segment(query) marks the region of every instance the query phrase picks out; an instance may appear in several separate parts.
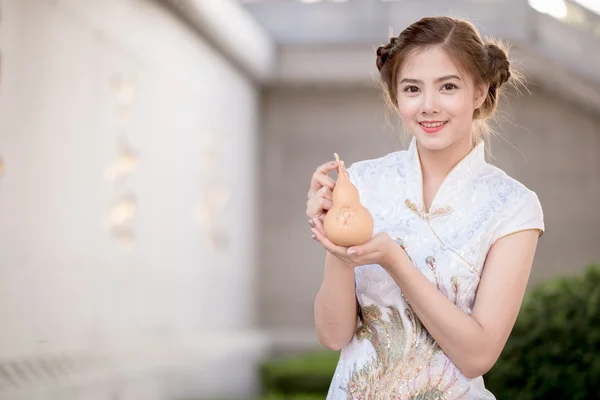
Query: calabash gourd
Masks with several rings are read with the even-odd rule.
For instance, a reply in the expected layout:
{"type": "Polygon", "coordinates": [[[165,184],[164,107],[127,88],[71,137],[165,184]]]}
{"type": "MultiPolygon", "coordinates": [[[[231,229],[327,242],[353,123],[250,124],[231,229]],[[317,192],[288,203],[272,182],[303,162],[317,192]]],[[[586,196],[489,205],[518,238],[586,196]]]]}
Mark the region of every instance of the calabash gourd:
{"type": "Polygon", "coordinates": [[[373,236],[374,223],[373,219],[369,211],[361,204],[358,190],[352,183],[349,178],[343,161],[340,161],[338,154],[334,152],[334,156],[337,162],[337,181],[332,194],[332,206],[325,216],[324,223],[324,230],[327,237],[331,242],[339,246],[349,247],[364,244],[373,236]]]}

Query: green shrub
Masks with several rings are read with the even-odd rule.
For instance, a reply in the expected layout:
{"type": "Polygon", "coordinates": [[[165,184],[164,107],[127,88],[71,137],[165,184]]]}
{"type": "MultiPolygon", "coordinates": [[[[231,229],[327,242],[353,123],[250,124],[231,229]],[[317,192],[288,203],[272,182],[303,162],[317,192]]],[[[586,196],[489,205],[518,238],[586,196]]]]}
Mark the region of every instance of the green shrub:
{"type": "MultiPolygon", "coordinates": [[[[500,400],[519,400],[560,399],[579,400],[600,398],[600,357],[596,357],[596,352],[600,352],[600,266],[591,266],[582,274],[552,279],[537,286],[527,293],[513,331],[496,365],[485,377],[486,386],[500,400]]],[[[339,356],[339,352],[319,351],[296,356],[274,359],[263,364],[261,372],[264,389],[271,397],[265,397],[261,400],[304,400],[323,399],[329,388],[339,356]],[[301,397],[289,396],[297,393],[306,393],[301,397]]]]}
{"type": "Polygon", "coordinates": [[[291,356],[274,359],[263,364],[261,368],[261,375],[264,389],[266,393],[287,394],[295,393],[314,394],[318,394],[323,398],[326,394],[329,388],[339,357],[340,352],[324,351],[317,351],[297,356],[291,356]]]}
{"type": "Polygon", "coordinates": [[[595,356],[600,348],[600,267],[591,265],[583,274],[566,277],[555,278],[536,287],[526,296],[518,318],[507,344],[495,366],[485,377],[487,387],[500,399],[528,400],[553,398],[574,400],[600,398],[600,357],[595,356]]]}

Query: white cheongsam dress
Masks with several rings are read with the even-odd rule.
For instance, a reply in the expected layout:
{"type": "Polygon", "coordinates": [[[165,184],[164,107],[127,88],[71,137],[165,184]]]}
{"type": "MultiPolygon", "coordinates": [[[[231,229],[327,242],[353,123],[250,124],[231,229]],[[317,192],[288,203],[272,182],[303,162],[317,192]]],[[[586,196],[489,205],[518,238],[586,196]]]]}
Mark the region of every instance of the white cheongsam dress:
{"type": "MultiPolygon", "coordinates": [[[[403,247],[414,264],[446,297],[467,314],[471,312],[486,256],[493,243],[501,237],[520,231],[534,229],[542,235],[544,228],[542,209],[535,193],[485,161],[483,141],[455,166],[440,186],[428,212],[424,213],[421,167],[414,137],[408,150],[391,153],[381,158],[354,163],[348,170],[350,178],[359,191],[361,202],[371,213],[375,222],[375,232],[386,232],[403,247]]],[[[327,400],[415,400],[496,399],[485,387],[482,377],[467,379],[432,338],[404,298],[398,286],[380,265],[366,265],[355,268],[356,295],[360,306],[358,327],[351,342],[343,348],[328,394],[327,400]]]]}

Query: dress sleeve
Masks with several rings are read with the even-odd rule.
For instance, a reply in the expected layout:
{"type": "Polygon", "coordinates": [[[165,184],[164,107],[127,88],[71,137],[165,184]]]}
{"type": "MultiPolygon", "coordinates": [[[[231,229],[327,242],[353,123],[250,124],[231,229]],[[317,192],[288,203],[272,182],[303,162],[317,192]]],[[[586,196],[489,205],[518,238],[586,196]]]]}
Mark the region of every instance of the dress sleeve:
{"type": "Polygon", "coordinates": [[[494,235],[493,242],[508,235],[522,231],[533,229],[539,231],[540,238],[545,230],[542,207],[535,192],[529,191],[516,204],[512,211],[509,211],[508,214],[500,224],[494,235]]]}

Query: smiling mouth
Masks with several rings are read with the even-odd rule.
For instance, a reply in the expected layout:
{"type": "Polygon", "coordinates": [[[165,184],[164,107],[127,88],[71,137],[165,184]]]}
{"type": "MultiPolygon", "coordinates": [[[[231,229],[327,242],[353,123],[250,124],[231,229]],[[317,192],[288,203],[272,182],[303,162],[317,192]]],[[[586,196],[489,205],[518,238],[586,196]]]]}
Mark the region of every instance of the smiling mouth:
{"type": "Polygon", "coordinates": [[[442,121],[440,122],[419,122],[419,124],[427,128],[436,128],[446,124],[449,121],[442,121]]]}

